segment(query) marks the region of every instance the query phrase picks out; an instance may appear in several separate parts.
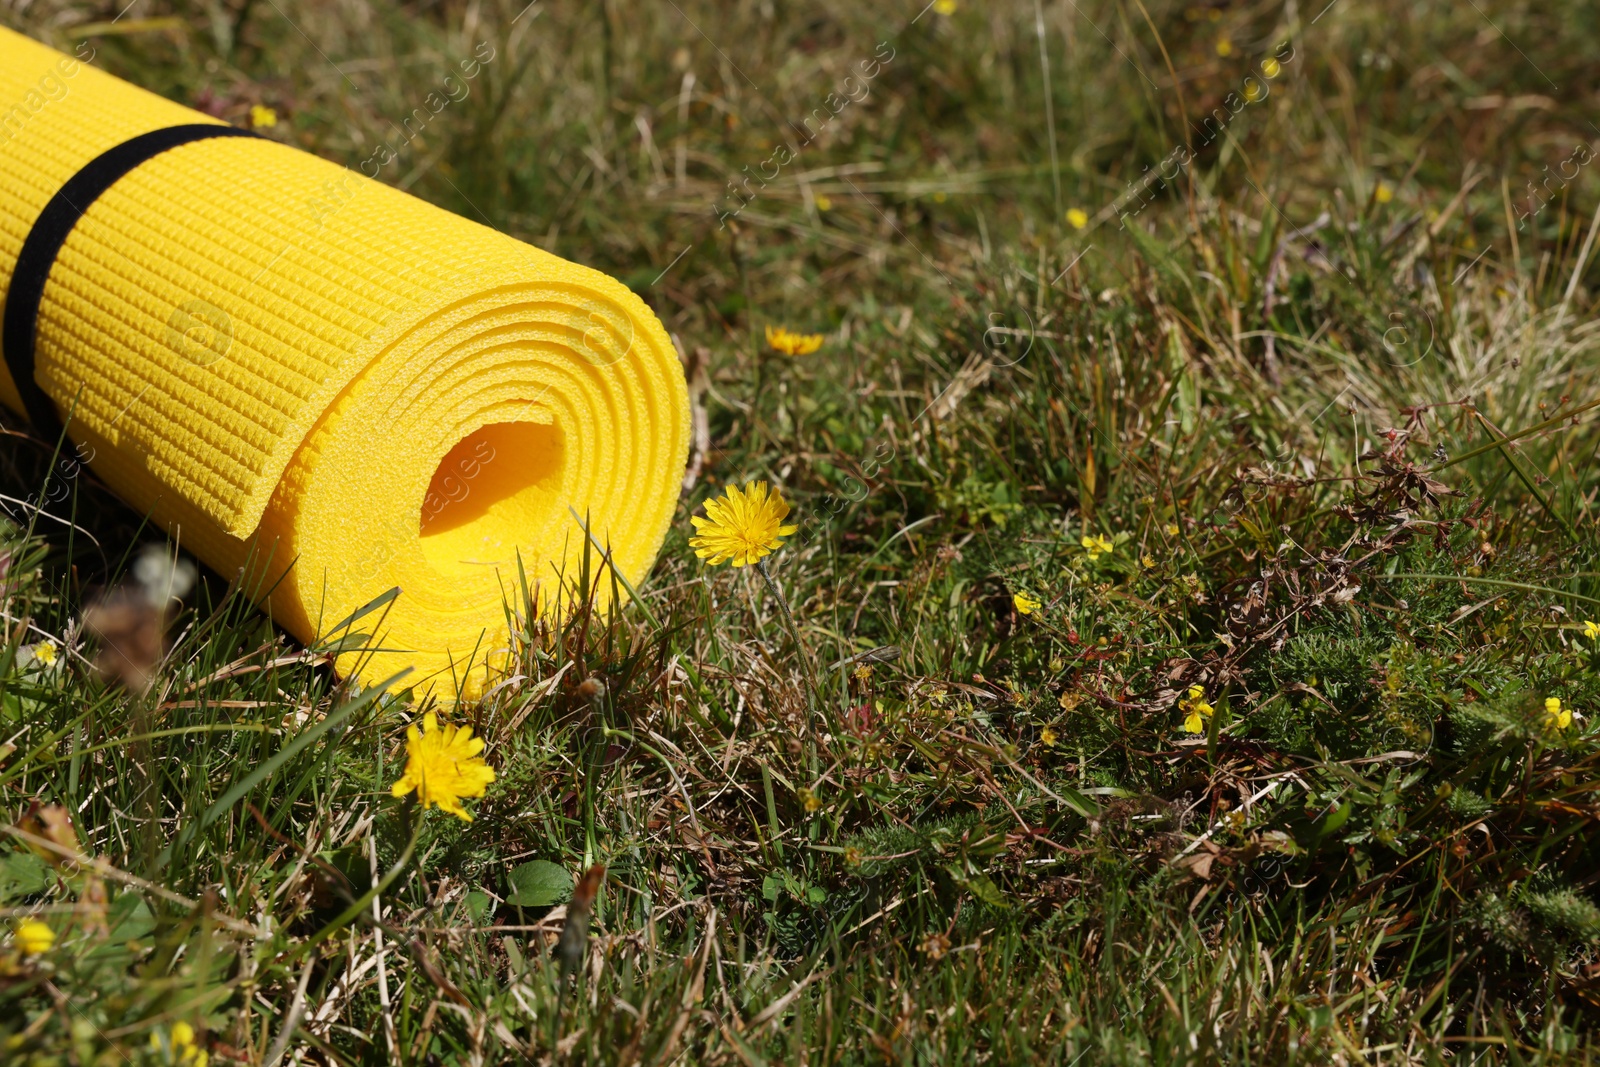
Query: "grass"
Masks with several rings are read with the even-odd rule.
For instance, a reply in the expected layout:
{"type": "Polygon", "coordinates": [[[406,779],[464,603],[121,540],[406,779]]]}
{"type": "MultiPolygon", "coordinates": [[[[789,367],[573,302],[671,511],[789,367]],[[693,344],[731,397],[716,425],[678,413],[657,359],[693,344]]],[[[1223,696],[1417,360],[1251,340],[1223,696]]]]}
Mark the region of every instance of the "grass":
{"type": "Polygon", "coordinates": [[[1574,149],[1592,144],[1596,14],[1586,5],[1256,5],[957,3],[952,11],[767,1],[723,4],[143,3],[129,10],[42,1],[5,13],[7,23],[62,46],[90,38],[105,70],[240,122],[258,102],[279,110],[274,135],[355,167],[466,57],[494,55],[383,171],[382,179],[629,282],[682,341],[707,430],[696,481],[640,599],[615,614],[594,610],[589,593],[613,576],[592,556],[554,616],[522,627],[511,680],[463,712],[499,775],[468,824],[391,799],[406,730],[428,707],[411,692],[358,691],[327,669],[349,631],[302,650],[217,575],[203,572],[180,612],[142,610],[131,564],[158,537],[89,475],[46,481],[49,451],[16,431],[6,438],[6,641],[0,648],[0,907],[57,931],[48,953],[0,957],[0,1037],[8,1064],[183,1061],[182,1022],[213,1063],[1588,1062],[1600,1013],[1599,649],[1581,624],[1600,613],[1593,177],[1574,149]],[[813,679],[760,577],[694,560],[688,518],[709,495],[754,476],[782,484],[802,529],[770,562],[816,674],[813,679]],[[157,629],[165,636],[146,692],[107,679],[106,646],[157,629]],[[594,862],[606,865],[586,946],[566,887],[594,862]],[[811,357],[765,351],[768,324],[827,335],[811,357]],[[1194,685],[1212,711],[1200,736],[1181,729],[1194,685]]]}

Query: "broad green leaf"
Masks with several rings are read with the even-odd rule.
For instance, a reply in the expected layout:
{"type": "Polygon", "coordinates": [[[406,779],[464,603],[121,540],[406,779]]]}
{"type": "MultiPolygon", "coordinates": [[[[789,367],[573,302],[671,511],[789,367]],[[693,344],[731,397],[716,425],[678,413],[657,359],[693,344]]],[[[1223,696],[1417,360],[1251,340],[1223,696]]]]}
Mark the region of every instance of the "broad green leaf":
{"type": "Polygon", "coordinates": [[[0,859],[0,901],[9,902],[43,891],[49,884],[47,865],[37,857],[28,852],[14,852],[0,859]]]}
{"type": "Polygon", "coordinates": [[[535,860],[518,866],[512,870],[508,879],[507,903],[521,907],[543,907],[556,905],[570,898],[573,887],[573,879],[565,869],[554,863],[543,860],[535,860]]]}

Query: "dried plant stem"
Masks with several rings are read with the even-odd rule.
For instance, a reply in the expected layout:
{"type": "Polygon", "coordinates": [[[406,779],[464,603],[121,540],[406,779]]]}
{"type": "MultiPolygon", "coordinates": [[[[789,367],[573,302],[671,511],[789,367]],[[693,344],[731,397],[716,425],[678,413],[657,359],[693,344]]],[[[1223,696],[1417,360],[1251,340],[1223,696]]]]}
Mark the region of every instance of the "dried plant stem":
{"type": "Polygon", "coordinates": [[[814,740],[816,728],[816,685],[809,656],[800,635],[788,602],[772,575],[765,559],[756,561],[756,568],[765,582],[767,587],[780,607],[780,611],[794,644],[803,671],[808,710],[807,731],[809,739],[814,740]]]}

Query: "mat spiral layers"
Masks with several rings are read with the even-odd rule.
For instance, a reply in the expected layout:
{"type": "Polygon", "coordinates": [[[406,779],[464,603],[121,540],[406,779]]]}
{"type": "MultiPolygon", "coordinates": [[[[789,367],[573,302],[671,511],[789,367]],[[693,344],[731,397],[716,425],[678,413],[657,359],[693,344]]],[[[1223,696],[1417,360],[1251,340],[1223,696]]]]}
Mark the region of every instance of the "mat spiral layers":
{"type": "MultiPolygon", "coordinates": [[[[406,666],[448,700],[482,683],[470,669],[504,647],[519,564],[548,590],[562,572],[572,575],[586,538],[579,515],[625,577],[636,584],[651,567],[675,508],[690,434],[686,389],[674,347],[651,310],[619,282],[432,206],[364,175],[263,137],[223,137],[183,143],[138,164],[89,204],[54,258],[37,312],[34,375],[98,476],[222,574],[260,573],[275,621],[306,642],[386,589],[402,590],[386,614],[380,652],[341,658],[340,668],[374,681],[406,666]]],[[[0,28],[0,284],[9,288],[21,248],[46,204],[84,166],[108,149],[155,129],[215,121],[0,28]]],[[[0,402],[23,411],[17,383],[0,371],[0,402]]]]}

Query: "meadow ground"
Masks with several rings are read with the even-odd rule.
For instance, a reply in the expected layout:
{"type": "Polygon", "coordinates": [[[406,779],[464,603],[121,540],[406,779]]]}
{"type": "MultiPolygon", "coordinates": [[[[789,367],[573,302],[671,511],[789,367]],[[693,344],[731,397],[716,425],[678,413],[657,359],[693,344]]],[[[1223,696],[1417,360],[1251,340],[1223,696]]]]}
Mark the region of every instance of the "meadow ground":
{"type": "Polygon", "coordinates": [[[31,3],[0,5],[0,20],[144,86],[353,166],[390,143],[381,179],[628,282],[681,340],[702,432],[678,520],[640,598],[616,614],[588,609],[584,589],[612,579],[594,559],[555,619],[521,624],[513,678],[452,717],[483,736],[496,779],[465,821],[390,796],[424,701],[341,685],[327,666],[378,614],[306,650],[288,641],[213,573],[165,620],[138,606],[133,561],[159,537],[90,476],[46,483],[51,455],[5,415],[5,641],[0,647],[0,906],[15,929],[0,946],[0,1057],[7,1063],[1507,1063],[1588,1062],[1600,1013],[1600,628],[1595,287],[1600,8],[1580,2],[965,0],[858,5],[826,0],[491,0],[31,3]],[[800,529],[761,574],[697,561],[687,541],[707,499],[753,477],[780,484],[800,529]],[[148,690],[102,654],[145,641],[148,690]],[[768,326],[822,335],[809,355],[774,351],[768,326]],[[443,79],[476,55],[471,83],[443,79]]]}

